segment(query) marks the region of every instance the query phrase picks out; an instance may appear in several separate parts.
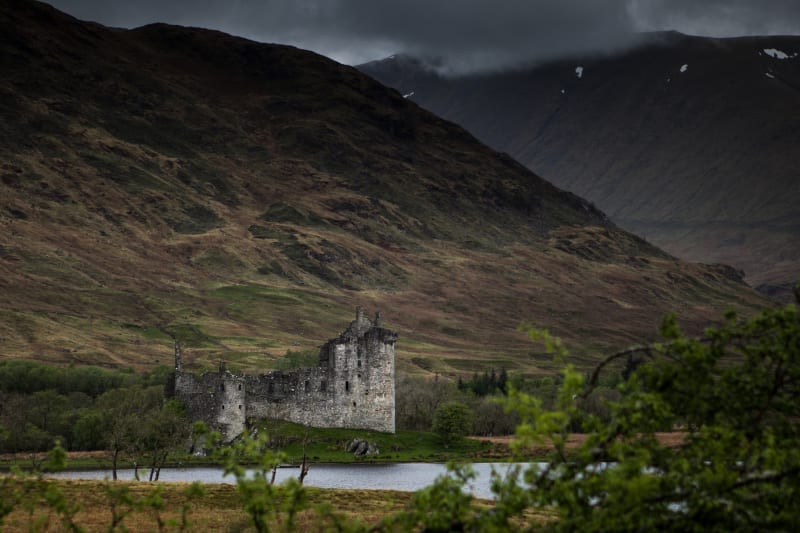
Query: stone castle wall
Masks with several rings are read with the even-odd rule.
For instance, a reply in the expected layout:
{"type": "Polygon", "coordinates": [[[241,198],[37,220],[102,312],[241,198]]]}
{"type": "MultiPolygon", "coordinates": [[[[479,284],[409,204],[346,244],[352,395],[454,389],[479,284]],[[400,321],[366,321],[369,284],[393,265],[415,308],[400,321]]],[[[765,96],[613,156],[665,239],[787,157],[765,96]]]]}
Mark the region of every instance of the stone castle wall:
{"type": "Polygon", "coordinates": [[[283,372],[277,371],[259,375],[242,375],[229,373],[222,364],[218,372],[197,376],[183,371],[180,350],[176,347],[175,396],[183,402],[192,420],[202,420],[221,433],[226,440],[233,439],[245,430],[248,421],[264,418],[282,419],[314,427],[342,427],[395,432],[395,372],[394,349],[398,334],[382,327],[380,314],[371,322],[358,307],[356,318],[338,338],[330,340],[320,349],[319,366],[283,372]]]}

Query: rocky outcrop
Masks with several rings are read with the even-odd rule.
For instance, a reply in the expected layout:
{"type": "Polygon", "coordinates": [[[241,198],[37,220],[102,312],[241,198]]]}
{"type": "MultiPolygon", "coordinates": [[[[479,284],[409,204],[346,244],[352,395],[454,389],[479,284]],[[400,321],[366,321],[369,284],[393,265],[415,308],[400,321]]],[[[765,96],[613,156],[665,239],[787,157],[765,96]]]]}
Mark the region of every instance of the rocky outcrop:
{"type": "Polygon", "coordinates": [[[358,438],[355,438],[347,443],[346,450],[349,453],[353,453],[354,456],[360,456],[377,455],[381,453],[376,443],[369,442],[358,438]]]}

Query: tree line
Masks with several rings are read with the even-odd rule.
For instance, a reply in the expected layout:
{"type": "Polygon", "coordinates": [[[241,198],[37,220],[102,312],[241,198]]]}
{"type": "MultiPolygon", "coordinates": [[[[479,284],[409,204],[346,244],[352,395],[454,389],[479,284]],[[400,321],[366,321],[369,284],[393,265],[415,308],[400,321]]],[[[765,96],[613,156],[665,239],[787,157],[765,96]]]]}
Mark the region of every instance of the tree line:
{"type": "MultiPolygon", "coordinates": [[[[443,419],[452,419],[455,412],[460,423],[457,433],[464,435],[493,436],[513,434],[520,421],[518,413],[505,407],[508,391],[513,390],[538,398],[548,409],[556,405],[558,391],[563,383],[563,375],[529,377],[510,373],[503,369],[498,373],[493,369],[480,374],[476,373],[469,379],[459,378],[455,381],[437,378],[433,379],[399,373],[396,382],[396,429],[438,432],[445,441],[452,438],[451,432],[436,431],[444,427],[453,427],[452,420],[444,424],[443,419]],[[462,406],[454,408],[453,403],[462,406]],[[440,419],[437,425],[437,413],[440,419]]],[[[621,367],[603,378],[583,404],[581,409],[608,421],[609,414],[608,403],[620,398],[616,386],[624,379],[625,367],[621,367]]]]}
{"type": "Polygon", "coordinates": [[[22,360],[0,361],[0,391],[7,393],[30,394],[42,391],[51,390],[63,395],[74,393],[81,393],[94,398],[109,390],[137,385],[155,385],[163,382],[164,376],[170,371],[168,367],[162,366],[148,373],[138,375],[130,369],[118,370],[111,370],[93,366],[78,366],[60,367],[22,360]]]}
{"type": "Polygon", "coordinates": [[[130,371],[110,370],[93,367],[76,367],[60,368],[29,361],[9,361],[0,363],[0,429],[0,453],[29,454],[36,461],[37,453],[51,450],[57,443],[67,451],[86,451],[107,450],[112,457],[114,477],[119,458],[124,458],[136,465],[150,467],[150,476],[157,478],[160,467],[165,463],[168,454],[186,442],[190,433],[190,424],[178,402],[164,402],[164,388],[172,369],[163,366],[141,375],[130,371]]]}
{"type": "Polygon", "coordinates": [[[482,374],[474,373],[470,380],[465,381],[460,375],[456,384],[459,391],[469,391],[476,395],[481,397],[499,394],[506,395],[508,387],[508,374],[504,366],[498,375],[493,367],[490,372],[485,372],[482,374]]]}

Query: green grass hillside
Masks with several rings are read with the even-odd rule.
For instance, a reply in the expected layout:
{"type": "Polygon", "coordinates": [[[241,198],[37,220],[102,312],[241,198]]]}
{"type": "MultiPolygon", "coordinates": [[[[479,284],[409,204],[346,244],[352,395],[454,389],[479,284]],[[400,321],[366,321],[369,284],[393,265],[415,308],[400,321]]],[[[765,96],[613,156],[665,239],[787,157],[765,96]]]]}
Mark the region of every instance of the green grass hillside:
{"type": "Polygon", "coordinates": [[[618,225],[643,236],[684,260],[729,264],[745,272],[748,284],[787,302],[792,301],[791,288],[800,277],[800,191],[797,187],[797,147],[800,142],[800,72],[800,37],[771,35],[723,39],[682,35],[675,32],[644,33],[639,46],[609,54],[572,57],[519,69],[448,77],[437,74],[422,62],[403,54],[361,65],[360,69],[439,115],[460,124],[489,145],[512,156],[550,181],[595,203],[618,225]]]}
{"type": "Polygon", "coordinates": [[[181,339],[188,369],[209,368],[224,358],[232,371],[271,368],[286,351],[312,349],[345,328],[356,304],[382,311],[388,326],[399,331],[398,364],[405,371],[463,374],[491,366],[531,374],[554,371],[553,363],[515,329],[523,320],[549,328],[575,346],[577,364],[590,364],[601,349],[651,338],[662,313],[675,310],[694,332],[729,305],[745,312],[766,304],[727,268],[685,264],[615,226],[587,202],[544,181],[507,156],[491,151],[462,129],[436,117],[351,68],[291,47],[260,44],[211,31],[156,24],[133,30],[118,30],[78,21],[34,1],[0,3],[0,53],[4,59],[0,97],[0,358],[25,358],[62,364],[87,364],[144,369],[171,362],[172,339],[181,339]]]}

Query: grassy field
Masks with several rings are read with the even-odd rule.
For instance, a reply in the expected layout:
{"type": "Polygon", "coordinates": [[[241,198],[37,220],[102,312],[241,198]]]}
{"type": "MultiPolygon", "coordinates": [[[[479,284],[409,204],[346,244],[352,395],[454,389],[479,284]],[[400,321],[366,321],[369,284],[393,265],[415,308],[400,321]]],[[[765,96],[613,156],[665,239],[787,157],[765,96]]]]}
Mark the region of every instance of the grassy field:
{"type": "MultiPolygon", "coordinates": [[[[117,504],[117,514],[128,513],[120,524],[128,531],[155,531],[159,529],[158,520],[180,523],[184,507],[189,531],[254,531],[235,485],[214,484],[204,485],[202,495],[190,496],[186,493],[191,485],[181,483],[109,482],[78,480],[52,480],[53,484],[62,490],[67,500],[79,503],[80,510],[74,515],[74,521],[87,532],[108,531],[113,519],[112,503],[116,498],[110,494],[126,492],[127,503],[117,504]],[[137,509],[137,504],[149,500],[157,486],[161,490],[163,509],[159,511],[149,506],[137,509]]],[[[301,513],[297,521],[300,530],[308,529],[323,520],[326,513],[321,508],[334,509],[345,521],[352,522],[357,520],[367,524],[375,523],[388,514],[399,511],[410,501],[411,493],[391,491],[343,490],[328,490],[307,488],[308,502],[313,509],[301,513]]],[[[61,527],[57,520],[45,507],[40,505],[32,513],[21,506],[6,518],[0,529],[7,532],[29,531],[32,524],[48,523],[42,530],[59,531],[61,527]]]]}
{"type": "MultiPolygon", "coordinates": [[[[115,482],[79,480],[46,480],[49,486],[59,489],[67,501],[77,505],[72,520],[86,532],[121,530],[134,532],[145,531],[178,531],[183,523],[185,531],[254,531],[235,485],[212,484],[202,485],[202,493],[198,494],[192,485],[180,483],[115,482]],[[114,530],[110,527],[116,517],[122,517],[114,530]]],[[[388,516],[406,509],[414,493],[380,490],[322,489],[310,487],[305,489],[307,508],[296,517],[295,524],[297,531],[325,530],[337,523],[363,530],[375,525],[388,516]]],[[[0,531],[8,532],[29,531],[61,531],[65,529],[57,515],[39,501],[32,499],[25,505],[20,505],[0,522],[0,531]]],[[[526,513],[525,522],[545,522],[553,517],[548,511],[526,513]]],[[[273,523],[273,530],[282,531],[286,526],[286,513],[281,513],[273,523]]],[[[474,499],[475,508],[484,508],[492,505],[491,501],[474,499]]]]}
{"type": "Polygon", "coordinates": [[[312,462],[335,462],[339,463],[360,462],[445,462],[453,460],[480,461],[508,457],[507,448],[499,444],[472,439],[464,439],[448,448],[443,447],[438,436],[431,432],[399,431],[393,434],[351,429],[327,429],[309,428],[289,422],[271,421],[265,427],[276,448],[283,450],[287,455],[291,463],[298,464],[302,459],[304,437],[308,439],[306,454],[312,462]],[[380,453],[372,456],[356,457],[345,451],[346,444],[356,438],[376,443],[380,453]]]}

